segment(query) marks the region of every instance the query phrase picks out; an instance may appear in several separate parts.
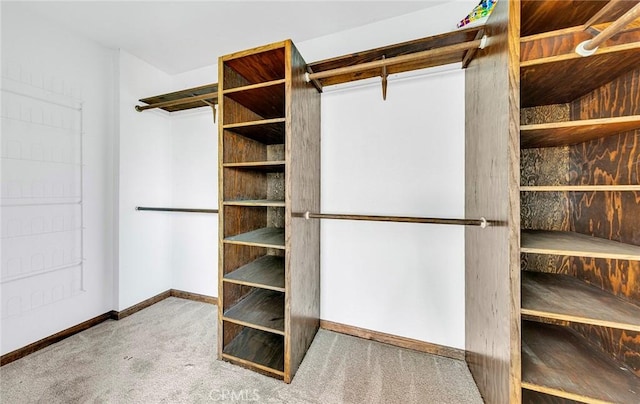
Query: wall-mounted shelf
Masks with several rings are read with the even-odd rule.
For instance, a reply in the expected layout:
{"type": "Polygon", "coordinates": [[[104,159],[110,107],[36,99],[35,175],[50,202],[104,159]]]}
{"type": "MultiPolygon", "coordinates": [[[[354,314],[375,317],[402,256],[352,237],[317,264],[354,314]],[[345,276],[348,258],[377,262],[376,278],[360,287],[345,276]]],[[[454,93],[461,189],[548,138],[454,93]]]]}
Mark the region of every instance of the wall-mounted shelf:
{"type": "Polygon", "coordinates": [[[521,252],[526,253],[548,254],[553,255],[566,255],[580,257],[607,258],[611,259],[634,260],[640,260],[640,246],[632,245],[571,232],[561,231],[527,230],[523,229],[521,233],[521,252]]]}
{"type": "Polygon", "coordinates": [[[521,148],[527,148],[552,147],[577,144],[590,140],[610,136],[623,132],[635,130],[640,128],[640,115],[595,119],[528,125],[522,125],[520,129],[521,137],[521,148]]]}
{"type": "Polygon", "coordinates": [[[631,371],[618,365],[603,354],[594,350],[572,332],[560,326],[522,321],[522,387],[528,389],[556,396],[583,402],[640,403],[640,386],[638,380],[631,371]]]}
{"type": "Polygon", "coordinates": [[[522,314],[559,320],[582,323],[635,331],[640,331],[640,307],[636,306],[600,289],[578,280],[574,277],[565,275],[524,271],[522,275],[522,314]]]}
{"type": "Polygon", "coordinates": [[[152,106],[157,105],[157,107],[168,112],[173,112],[202,107],[207,107],[217,103],[217,95],[218,87],[217,83],[213,83],[205,85],[160,95],[145,98],[138,100],[148,105],[136,109],[140,111],[153,108],[152,106]]]}

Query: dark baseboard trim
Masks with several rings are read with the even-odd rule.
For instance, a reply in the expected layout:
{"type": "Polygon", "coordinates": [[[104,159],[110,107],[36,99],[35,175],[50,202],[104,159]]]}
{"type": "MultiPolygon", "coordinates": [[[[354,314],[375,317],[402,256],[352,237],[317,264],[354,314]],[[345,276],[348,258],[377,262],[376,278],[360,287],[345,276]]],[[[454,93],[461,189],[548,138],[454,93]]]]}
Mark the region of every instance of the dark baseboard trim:
{"type": "Polygon", "coordinates": [[[121,311],[112,310],[72,327],[13,351],[1,356],[0,359],[0,367],[35,352],[103,322],[110,319],[116,320],[120,320],[163,300],[171,296],[195,301],[213,304],[217,304],[217,298],[215,297],[193,293],[172,289],[170,289],[126,309],[121,311]]]}
{"type": "Polygon", "coordinates": [[[157,295],[147,299],[135,305],[121,311],[115,311],[116,315],[116,320],[120,320],[146,308],[167,298],[171,296],[170,289],[157,295]]]}
{"type": "Polygon", "coordinates": [[[46,347],[92,327],[105,321],[113,318],[114,311],[110,311],[69,328],[30,344],[22,348],[13,351],[1,356],[0,359],[0,366],[3,366],[16,360],[42,349],[46,347]]]}
{"type": "Polygon", "coordinates": [[[175,289],[170,289],[170,296],[190,300],[217,305],[218,301],[217,297],[188,292],[175,289]]]}
{"type": "Polygon", "coordinates": [[[453,359],[465,361],[465,350],[445,346],[426,342],[404,337],[393,335],[352,326],[328,321],[324,320],[320,320],[320,327],[327,330],[384,343],[395,346],[414,350],[426,353],[433,354],[453,359]]]}

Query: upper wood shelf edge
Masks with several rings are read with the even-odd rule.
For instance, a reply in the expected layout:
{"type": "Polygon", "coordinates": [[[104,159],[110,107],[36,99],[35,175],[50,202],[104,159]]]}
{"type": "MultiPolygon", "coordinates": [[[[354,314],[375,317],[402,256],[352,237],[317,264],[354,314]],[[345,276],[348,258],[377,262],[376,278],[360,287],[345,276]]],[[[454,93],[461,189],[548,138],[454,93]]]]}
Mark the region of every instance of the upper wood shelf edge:
{"type": "Polygon", "coordinates": [[[285,84],[285,79],[278,79],[275,80],[254,84],[226,89],[223,89],[222,94],[226,95],[235,93],[239,92],[248,91],[265,88],[266,87],[270,87],[279,86],[285,84]]]}
{"type": "Polygon", "coordinates": [[[528,230],[523,229],[521,232],[521,252],[526,253],[531,253],[555,255],[563,255],[581,257],[606,258],[628,260],[640,260],[640,246],[632,245],[571,232],[560,231],[528,230]]]}
{"type": "MultiPolygon", "coordinates": [[[[148,104],[147,105],[176,100],[218,92],[218,83],[213,83],[201,86],[164,94],[143,98],[138,101],[148,104]]],[[[177,105],[162,107],[159,108],[169,112],[173,112],[203,107],[211,106],[204,101],[187,101],[184,102],[177,105]]],[[[217,103],[217,97],[206,100],[212,103],[217,103]]]]}
{"type": "Polygon", "coordinates": [[[632,372],[621,367],[603,354],[595,351],[584,340],[565,328],[560,326],[522,321],[522,388],[582,402],[604,402],[635,403],[640,402],[639,380],[632,372]]]}
{"type": "Polygon", "coordinates": [[[521,148],[553,147],[560,146],[577,144],[590,140],[609,136],[623,132],[640,129],[640,115],[618,117],[570,121],[529,125],[522,125],[520,129],[521,137],[521,148]]]}
{"type": "Polygon", "coordinates": [[[640,307],[632,304],[568,275],[522,271],[522,314],[567,321],[635,331],[640,331],[640,307]]]}

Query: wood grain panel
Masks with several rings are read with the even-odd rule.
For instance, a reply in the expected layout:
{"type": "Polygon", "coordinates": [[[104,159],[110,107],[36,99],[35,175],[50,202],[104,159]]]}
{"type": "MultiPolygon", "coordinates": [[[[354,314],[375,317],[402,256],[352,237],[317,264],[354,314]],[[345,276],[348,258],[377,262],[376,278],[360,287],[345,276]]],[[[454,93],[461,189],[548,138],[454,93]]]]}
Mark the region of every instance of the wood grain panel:
{"type": "Polygon", "coordinates": [[[224,163],[234,163],[248,161],[263,161],[267,160],[267,146],[264,144],[255,140],[239,135],[227,130],[223,130],[223,141],[225,145],[223,152],[224,163]]]}
{"type": "Polygon", "coordinates": [[[640,68],[636,68],[615,79],[596,89],[590,93],[572,102],[571,107],[572,119],[576,120],[581,119],[591,119],[635,115],[640,114],[640,68]]]}
{"type": "Polygon", "coordinates": [[[243,105],[237,102],[230,97],[224,97],[219,97],[219,116],[222,117],[222,125],[219,126],[221,129],[223,125],[234,124],[264,120],[264,117],[252,111],[243,105]],[[220,107],[223,102],[224,108],[220,107]]]}
{"type": "MultiPolygon", "coordinates": [[[[234,92],[224,92],[224,97],[232,100],[254,112],[260,117],[267,119],[284,118],[284,83],[280,80],[263,84],[253,86],[249,88],[242,87],[234,90],[234,92]]],[[[235,119],[235,122],[229,122],[227,123],[243,122],[235,119]]]]}
{"type": "Polygon", "coordinates": [[[484,400],[490,403],[520,402],[520,275],[519,232],[520,228],[519,169],[519,47],[519,1],[498,2],[486,25],[487,35],[492,38],[492,46],[479,51],[465,71],[465,128],[465,217],[486,217],[506,224],[485,229],[467,228],[465,232],[465,250],[466,324],[465,329],[466,361],[484,400]]]}
{"type": "Polygon", "coordinates": [[[291,42],[287,42],[286,52],[290,55],[290,74],[287,78],[287,90],[289,94],[287,108],[287,136],[285,144],[285,152],[288,163],[286,174],[285,198],[288,207],[285,213],[285,220],[288,231],[286,241],[286,276],[287,291],[286,302],[288,314],[285,327],[290,331],[285,338],[285,382],[290,383],[319,328],[320,300],[320,221],[292,217],[292,212],[320,211],[320,95],[313,85],[304,81],[306,63],[295,47],[291,42]]]}
{"type": "MultiPolygon", "coordinates": [[[[521,35],[525,36],[584,24],[606,4],[607,0],[522,0],[522,24],[521,35]]],[[[631,1],[623,1],[607,17],[597,21],[595,23],[615,20],[634,5],[635,3],[631,1]]]]}
{"type": "Polygon", "coordinates": [[[571,257],[571,267],[575,269],[577,277],[615,295],[623,297],[640,305],[640,261],[635,261],[591,258],[585,257],[571,257]]]}
{"type": "Polygon", "coordinates": [[[570,328],[576,331],[590,342],[619,362],[623,364],[637,376],[640,377],[640,333],[638,332],[584,324],[571,323],[570,328]]]}

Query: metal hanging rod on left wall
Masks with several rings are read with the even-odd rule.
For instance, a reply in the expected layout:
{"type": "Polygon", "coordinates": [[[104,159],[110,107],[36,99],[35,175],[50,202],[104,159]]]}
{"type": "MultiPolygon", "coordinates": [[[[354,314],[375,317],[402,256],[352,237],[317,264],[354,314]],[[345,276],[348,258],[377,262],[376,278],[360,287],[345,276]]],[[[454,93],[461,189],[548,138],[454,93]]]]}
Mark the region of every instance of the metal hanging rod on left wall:
{"type": "Polygon", "coordinates": [[[176,208],[154,207],[143,207],[137,206],[135,209],[139,211],[154,211],[177,212],[200,213],[213,213],[217,214],[219,209],[209,209],[187,208],[176,208]]]}

